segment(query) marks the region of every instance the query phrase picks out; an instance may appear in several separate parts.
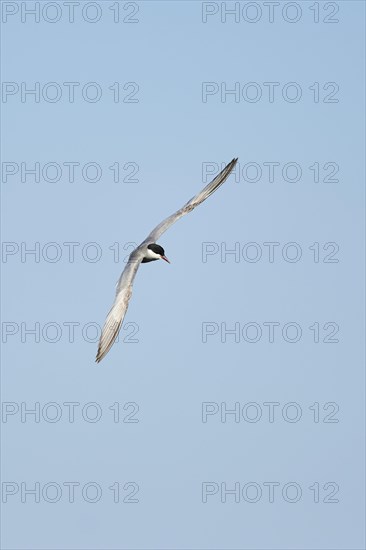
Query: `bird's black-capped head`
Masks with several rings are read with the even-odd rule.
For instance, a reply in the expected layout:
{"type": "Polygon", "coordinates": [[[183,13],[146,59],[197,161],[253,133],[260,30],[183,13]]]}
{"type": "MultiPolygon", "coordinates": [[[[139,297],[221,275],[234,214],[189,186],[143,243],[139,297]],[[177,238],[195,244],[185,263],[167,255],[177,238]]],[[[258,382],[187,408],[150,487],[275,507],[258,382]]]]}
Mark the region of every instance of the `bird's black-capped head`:
{"type": "Polygon", "coordinates": [[[162,259],[169,263],[171,263],[165,255],[165,252],[163,248],[159,245],[155,243],[152,243],[147,246],[147,251],[146,255],[142,261],[142,263],[144,263],[156,260],[162,259]]]}

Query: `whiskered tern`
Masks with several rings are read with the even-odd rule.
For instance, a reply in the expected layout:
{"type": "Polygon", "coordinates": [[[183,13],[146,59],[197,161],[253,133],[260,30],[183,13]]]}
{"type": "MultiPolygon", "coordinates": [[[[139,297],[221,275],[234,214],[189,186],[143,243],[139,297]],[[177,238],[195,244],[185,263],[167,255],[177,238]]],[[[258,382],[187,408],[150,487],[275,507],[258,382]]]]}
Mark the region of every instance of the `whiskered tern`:
{"type": "Polygon", "coordinates": [[[192,198],[180,209],[162,221],[130,255],[127,265],[123,271],[117,284],[115,299],[111,309],[108,314],[101,335],[96,358],[96,362],[100,362],[108,352],[112,346],[119,332],[128,307],[129,301],[131,297],[133,282],[140,264],[162,259],[170,263],[162,247],[155,242],[168,228],[180,218],[191,211],[204,201],[220,187],[224,183],[236,164],[238,159],[234,158],[205,188],[192,198]]]}

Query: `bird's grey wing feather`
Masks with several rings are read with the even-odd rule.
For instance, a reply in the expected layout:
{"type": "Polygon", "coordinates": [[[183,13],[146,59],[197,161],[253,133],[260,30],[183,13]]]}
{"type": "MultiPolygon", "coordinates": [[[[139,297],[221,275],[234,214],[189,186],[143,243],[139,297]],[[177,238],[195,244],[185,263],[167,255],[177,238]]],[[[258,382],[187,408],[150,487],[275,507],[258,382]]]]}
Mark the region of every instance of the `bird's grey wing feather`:
{"type": "Polygon", "coordinates": [[[99,363],[108,352],[112,346],[119,332],[128,307],[129,302],[132,292],[133,281],[143,258],[143,253],[137,248],[130,256],[127,264],[121,275],[116,288],[116,294],[114,302],[108,314],[100,337],[96,359],[99,363]]]}
{"type": "Polygon", "coordinates": [[[144,243],[152,242],[156,242],[159,237],[174,223],[180,218],[195,208],[204,201],[220,187],[225,181],[236,164],[238,159],[234,158],[207,186],[191,199],[179,210],[165,219],[156,227],[152,231],[145,240],[144,243]]]}

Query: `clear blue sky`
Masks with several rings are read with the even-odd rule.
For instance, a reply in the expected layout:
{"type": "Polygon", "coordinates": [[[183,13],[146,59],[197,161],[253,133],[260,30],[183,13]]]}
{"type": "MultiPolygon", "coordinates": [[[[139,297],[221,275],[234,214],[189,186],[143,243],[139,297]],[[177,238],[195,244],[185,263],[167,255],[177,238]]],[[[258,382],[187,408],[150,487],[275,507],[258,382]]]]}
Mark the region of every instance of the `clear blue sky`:
{"type": "Polygon", "coordinates": [[[226,14],[236,3],[206,2],[105,2],[70,4],[63,3],[2,2],[2,82],[3,299],[2,435],[3,439],[3,547],[7,549],[364,549],[364,430],[363,318],[364,114],[364,2],[306,2],[273,4],[236,2],[238,12],[226,14]],[[157,262],[140,266],[121,338],[99,366],[94,363],[98,325],[102,324],[113,300],[115,285],[133,243],[139,243],[160,220],[181,206],[207,182],[211,173],[238,155],[238,170],[206,203],[173,226],[159,241],[172,263],[157,262]]]}

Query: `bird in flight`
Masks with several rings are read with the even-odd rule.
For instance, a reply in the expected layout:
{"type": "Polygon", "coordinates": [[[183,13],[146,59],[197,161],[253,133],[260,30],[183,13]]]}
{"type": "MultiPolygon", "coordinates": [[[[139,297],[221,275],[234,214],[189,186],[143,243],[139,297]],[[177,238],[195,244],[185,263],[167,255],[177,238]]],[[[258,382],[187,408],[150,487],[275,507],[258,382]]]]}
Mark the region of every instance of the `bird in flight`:
{"type": "Polygon", "coordinates": [[[236,164],[238,159],[234,158],[205,188],[192,198],[180,209],[162,221],[130,255],[126,266],[121,275],[116,288],[116,294],[114,302],[107,316],[100,338],[96,358],[96,362],[100,362],[108,352],[112,346],[119,332],[128,307],[129,301],[131,297],[133,282],[140,264],[162,259],[170,263],[162,247],[156,243],[157,239],[174,223],[180,218],[191,211],[204,201],[220,187],[224,183],[236,164]]]}

